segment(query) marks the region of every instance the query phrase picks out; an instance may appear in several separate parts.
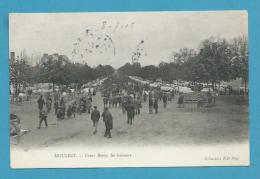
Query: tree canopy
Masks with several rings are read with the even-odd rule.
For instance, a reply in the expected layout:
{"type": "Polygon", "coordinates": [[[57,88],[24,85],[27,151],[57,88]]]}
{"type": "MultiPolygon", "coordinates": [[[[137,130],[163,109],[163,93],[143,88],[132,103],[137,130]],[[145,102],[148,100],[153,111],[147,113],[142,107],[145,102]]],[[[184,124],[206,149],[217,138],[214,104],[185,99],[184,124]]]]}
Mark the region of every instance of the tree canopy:
{"type": "Polygon", "coordinates": [[[245,80],[245,84],[247,83],[248,75],[248,46],[247,37],[243,36],[228,40],[221,38],[217,38],[211,37],[202,41],[197,50],[186,48],[182,48],[176,52],[172,52],[168,60],[165,60],[156,66],[154,65],[143,66],[138,62],[127,63],[116,70],[111,65],[98,65],[95,67],[91,67],[84,63],[71,63],[68,57],[64,55],[54,54],[44,54],[39,63],[35,66],[29,65],[26,59],[16,59],[10,62],[10,83],[17,85],[25,82],[30,83],[48,82],[60,85],[65,85],[71,83],[75,83],[80,85],[96,79],[113,75],[126,76],[139,76],[145,79],[155,80],[159,78],[165,81],[181,80],[216,83],[220,81],[227,81],[241,77],[245,80]]]}

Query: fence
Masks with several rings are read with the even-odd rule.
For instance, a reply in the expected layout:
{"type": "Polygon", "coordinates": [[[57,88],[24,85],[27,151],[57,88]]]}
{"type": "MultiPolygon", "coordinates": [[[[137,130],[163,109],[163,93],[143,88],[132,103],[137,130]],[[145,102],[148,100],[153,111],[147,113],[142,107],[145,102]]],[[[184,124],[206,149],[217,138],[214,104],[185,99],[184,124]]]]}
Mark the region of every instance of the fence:
{"type": "Polygon", "coordinates": [[[194,93],[195,92],[191,93],[188,93],[184,94],[184,101],[183,99],[184,104],[184,108],[189,109],[187,110],[193,111],[197,110],[198,103],[199,99],[199,97],[198,93],[194,93]]]}

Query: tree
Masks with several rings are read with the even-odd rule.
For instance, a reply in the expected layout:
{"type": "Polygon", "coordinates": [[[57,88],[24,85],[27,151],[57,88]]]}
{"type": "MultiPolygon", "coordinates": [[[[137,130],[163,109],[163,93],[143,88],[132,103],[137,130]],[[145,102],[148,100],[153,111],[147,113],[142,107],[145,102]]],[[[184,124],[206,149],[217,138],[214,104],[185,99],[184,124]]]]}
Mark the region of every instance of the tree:
{"type": "Polygon", "coordinates": [[[150,66],[146,66],[141,69],[141,73],[140,75],[142,78],[154,80],[158,78],[158,69],[157,67],[153,65],[148,65],[150,66]]]}
{"type": "Polygon", "coordinates": [[[230,48],[229,52],[231,57],[231,62],[232,78],[234,79],[238,77],[239,77],[243,78],[245,90],[247,90],[248,74],[248,41],[246,36],[242,36],[244,37],[233,38],[230,44],[230,48]]]}
{"type": "Polygon", "coordinates": [[[49,55],[45,54],[41,59],[41,64],[40,62],[41,70],[41,77],[40,77],[43,82],[49,82],[53,83],[53,88],[55,84],[62,85],[64,85],[69,84],[70,80],[71,77],[70,76],[71,74],[69,58],[64,55],[60,55],[56,54],[49,55]]]}
{"type": "Polygon", "coordinates": [[[10,84],[12,84],[14,86],[16,95],[18,95],[18,89],[20,89],[22,87],[26,87],[27,85],[27,83],[32,83],[32,69],[31,67],[25,59],[18,57],[15,59],[10,60],[9,68],[10,74],[10,84]]]}
{"type": "Polygon", "coordinates": [[[135,75],[139,75],[141,70],[141,64],[138,62],[134,62],[132,65],[132,74],[135,75]]]}
{"type": "Polygon", "coordinates": [[[130,63],[126,63],[126,64],[119,68],[118,71],[119,75],[130,76],[134,74],[133,71],[132,65],[130,63]]]}
{"type": "Polygon", "coordinates": [[[170,57],[173,62],[174,63],[179,64],[183,64],[190,60],[190,58],[192,58],[196,56],[197,54],[195,50],[193,49],[186,48],[182,48],[177,52],[173,52],[171,56],[172,57],[170,57]]]}
{"type": "Polygon", "coordinates": [[[102,64],[98,65],[94,70],[96,71],[94,73],[96,74],[94,78],[106,77],[111,75],[115,72],[114,68],[110,65],[100,65],[102,64]]]}
{"type": "Polygon", "coordinates": [[[227,55],[228,46],[228,42],[224,39],[211,37],[211,38],[204,40],[201,44],[201,46],[200,51],[198,55],[199,61],[198,63],[203,64],[201,67],[206,75],[208,80],[212,82],[213,88],[214,88],[216,82],[222,80],[226,81],[230,79],[230,60],[227,55]]]}

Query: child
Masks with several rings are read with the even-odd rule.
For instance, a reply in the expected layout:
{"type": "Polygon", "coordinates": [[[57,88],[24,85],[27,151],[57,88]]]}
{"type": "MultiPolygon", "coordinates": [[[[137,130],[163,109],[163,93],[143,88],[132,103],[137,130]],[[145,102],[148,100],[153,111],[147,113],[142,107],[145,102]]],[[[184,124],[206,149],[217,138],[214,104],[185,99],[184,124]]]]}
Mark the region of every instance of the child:
{"type": "Polygon", "coordinates": [[[45,123],[45,127],[48,127],[47,118],[47,113],[43,108],[40,112],[39,116],[40,120],[38,128],[39,129],[41,128],[41,124],[43,120],[45,123]]]}

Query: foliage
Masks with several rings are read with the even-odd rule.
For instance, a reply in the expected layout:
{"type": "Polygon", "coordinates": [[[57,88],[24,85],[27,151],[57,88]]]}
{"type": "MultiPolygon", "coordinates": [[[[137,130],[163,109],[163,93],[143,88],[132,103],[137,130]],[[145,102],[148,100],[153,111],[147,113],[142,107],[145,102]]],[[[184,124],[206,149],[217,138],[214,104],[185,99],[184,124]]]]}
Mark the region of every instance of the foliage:
{"type": "Polygon", "coordinates": [[[182,48],[177,52],[172,52],[168,62],[161,62],[158,66],[150,65],[142,67],[139,62],[127,63],[116,70],[111,65],[101,65],[101,64],[94,68],[91,67],[86,64],[76,63],[71,63],[67,56],[56,54],[49,55],[45,54],[41,59],[40,63],[35,66],[29,65],[25,59],[16,59],[10,63],[10,82],[17,85],[25,82],[30,83],[49,82],[60,85],[64,85],[74,83],[80,85],[96,79],[114,75],[118,75],[121,77],[130,76],[139,76],[145,79],[155,80],[159,78],[165,81],[171,82],[173,80],[181,80],[216,83],[220,81],[228,81],[240,77],[244,79],[246,86],[248,77],[248,48],[247,37],[244,36],[235,38],[229,41],[223,38],[216,38],[212,37],[202,41],[197,51],[193,49],[186,48],[182,48]]]}

